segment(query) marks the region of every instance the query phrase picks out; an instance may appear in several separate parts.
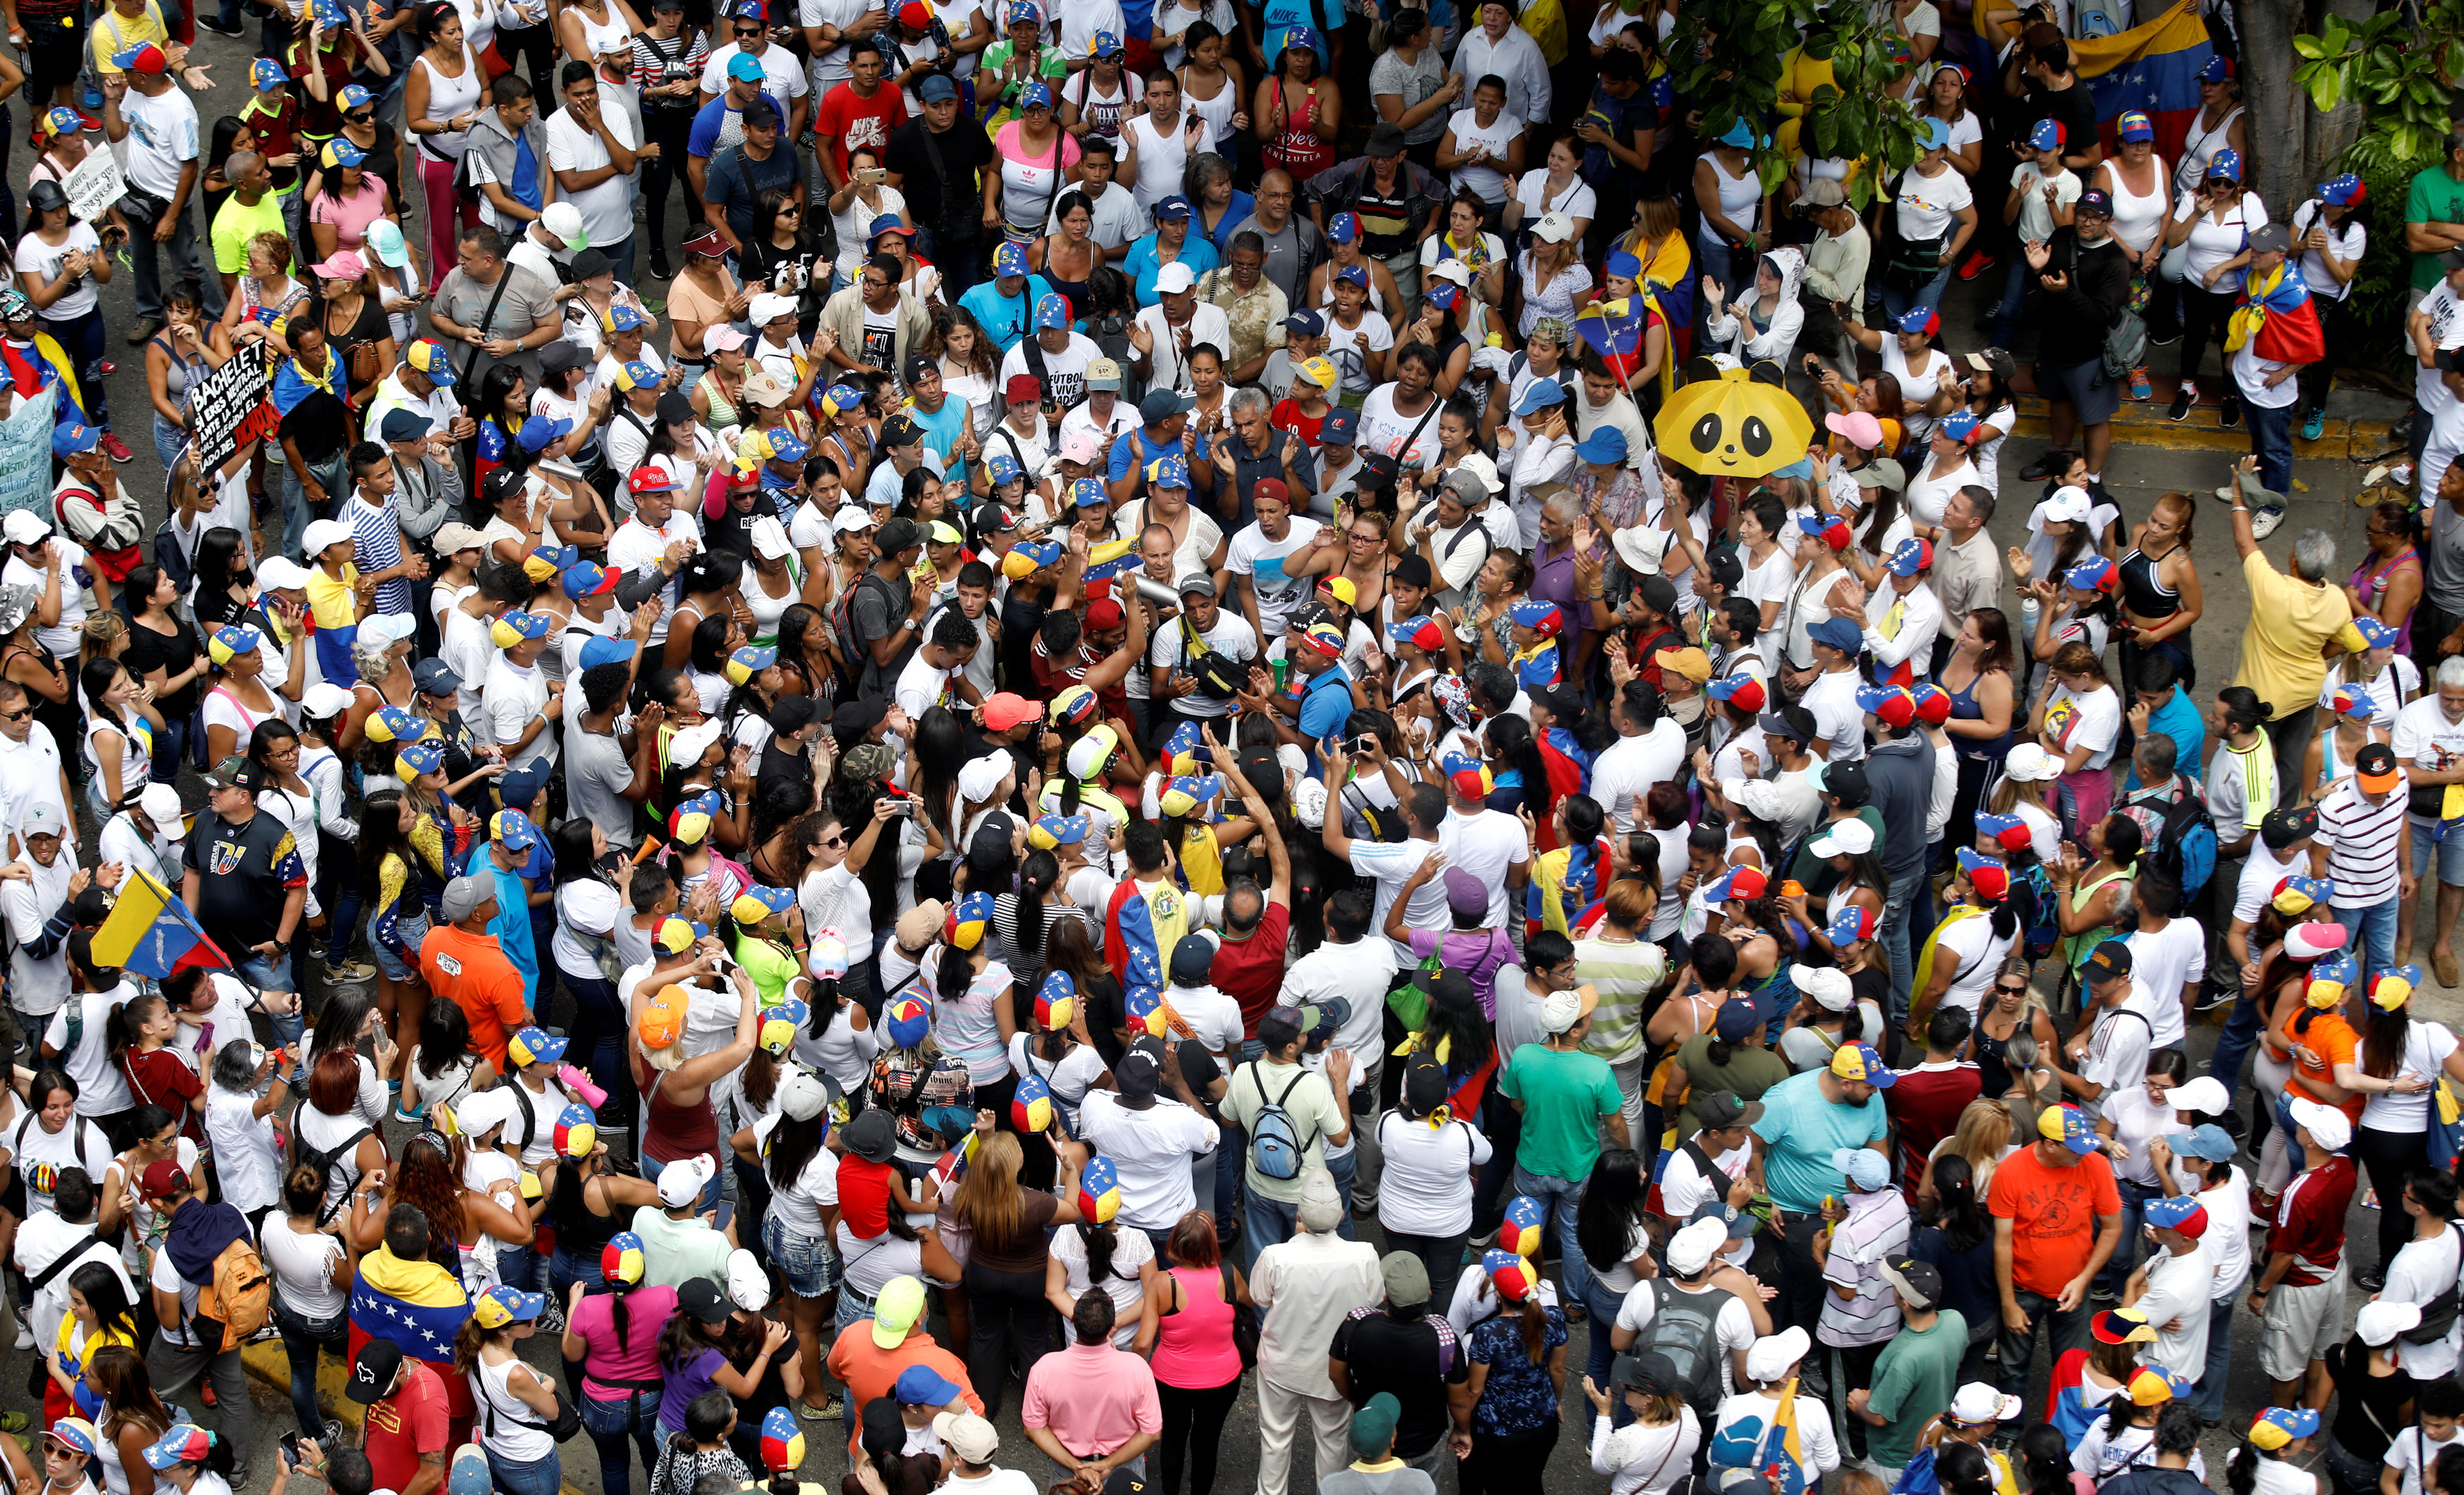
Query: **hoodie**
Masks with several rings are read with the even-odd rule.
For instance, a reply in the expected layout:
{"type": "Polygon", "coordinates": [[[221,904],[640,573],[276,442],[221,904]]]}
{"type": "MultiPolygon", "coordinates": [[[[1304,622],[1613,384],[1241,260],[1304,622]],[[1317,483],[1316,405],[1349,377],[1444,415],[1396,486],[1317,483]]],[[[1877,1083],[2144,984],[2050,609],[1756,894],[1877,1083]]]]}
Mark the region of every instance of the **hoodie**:
{"type": "MultiPolygon", "coordinates": [[[[536,209],[554,200],[544,125],[536,115],[517,132],[508,130],[494,105],[480,112],[469,131],[465,150],[472,159],[471,176],[474,182],[495,182],[510,197],[519,200],[537,196],[536,209]],[[530,165],[521,166],[518,141],[529,143],[530,165]],[[518,181],[527,190],[517,190],[518,181]]],[[[512,235],[524,225],[505,217],[482,187],[479,190],[481,219],[512,235]]]]}
{"type": "Polygon", "coordinates": [[[1759,283],[1739,289],[1705,326],[1706,337],[1747,364],[1767,359],[1785,367],[1805,317],[1797,298],[1805,265],[1803,250],[1787,245],[1766,253],[1760,262],[1780,276],[1780,290],[1766,303],[1759,283]]]}
{"type": "Polygon", "coordinates": [[[1884,824],[1876,847],[1884,870],[1895,883],[1923,869],[1926,849],[1925,824],[1930,804],[1934,765],[1932,748],[1920,732],[1911,730],[1905,737],[1875,743],[1865,760],[1871,804],[1884,824]]]}

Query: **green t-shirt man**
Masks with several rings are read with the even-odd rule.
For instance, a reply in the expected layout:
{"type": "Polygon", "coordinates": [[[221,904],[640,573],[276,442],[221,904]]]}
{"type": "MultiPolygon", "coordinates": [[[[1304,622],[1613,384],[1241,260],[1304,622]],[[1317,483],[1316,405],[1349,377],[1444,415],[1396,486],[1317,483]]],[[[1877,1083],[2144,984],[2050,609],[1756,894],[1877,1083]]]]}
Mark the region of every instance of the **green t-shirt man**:
{"type": "Polygon", "coordinates": [[[1578,1182],[1587,1180],[1599,1154],[1598,1132],[1600,1118],[1621,1112],[1622,1095],[1609,1063],[1592,1054],[1527,1043],[1517,1049],[1502,1083],[1505,1095],[1522,1103],[1521,1137],[1516,1150],[1517,1165],[1531,1176],[1578,1182]]]}
{"type": "Polygon", "coordinates": [[[271,189],[262,193],[254,206],[244,204],[236,190],[228,196],[217,209],[209,231],[216,271],[229,275],[246,275],[248,244],[260,232],[271,232],[279,237],[288,237],[282,211],[282,198],[271,189]]]}
{"type": "Polygon", "coordinates": [[[1913,1460],[1917,1437],[1929,1419],[1948,1405],[1958,1387],[1960,1365],[1968,1348],[1968,1326],[1957,1310],[1941,1309],[1930,1326],[1920,1330],[1905,1324],[1884,1348],[1874,1368],[1867,1409],[1886,1421],[1867,1427],[1866,1441],[1870,1462],[1886,1468],[1903,1468],[1913,1460]]]}
{"type": "MultiPolygon", "coordinates": [[[[2409,184],[2405,217],[2406,223],[2464,225],[2464,176],[2460,178],[2451,151],[2451,162],[2417,172],[2409,184]]],[[[2415,293],[2433,288],[2444,275],[2437,252],[2411,253],[2409,285],[2415,293]]]]}
{"type": "Polygon", "coordinates": [[[1323,1168],[1326,1137],[1341,1130],[1346,1120],[1323,1071],[1305,1070],[1298,1065],[1263,1060],[1236,1066],[1219,1108],[1222,1115],[1247,1131],[1269,1104],[1279,1106],[1288,1114],[1295,1132],[1306,1146],[1302,1171],[1290,1179],[1267,1178],[1256,1171],[1254,1148],[1244,1159],[1244,1185],[1261,1198],[1297,1205],[1303,1180],[1311,1168],[1323,1168]]]}

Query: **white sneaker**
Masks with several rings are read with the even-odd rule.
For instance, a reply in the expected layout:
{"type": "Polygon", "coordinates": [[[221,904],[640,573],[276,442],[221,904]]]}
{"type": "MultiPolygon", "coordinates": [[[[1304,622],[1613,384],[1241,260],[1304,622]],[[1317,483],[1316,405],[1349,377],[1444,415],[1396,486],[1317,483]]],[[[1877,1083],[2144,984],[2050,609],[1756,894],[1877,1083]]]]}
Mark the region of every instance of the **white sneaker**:
{"type": "Polygon", "coordinates": [[[21,1316],[18,1321],[15,1335],[14,1350],[21,1352],[33,1350],[34,1342],[30,1326],[21,1316]]]}

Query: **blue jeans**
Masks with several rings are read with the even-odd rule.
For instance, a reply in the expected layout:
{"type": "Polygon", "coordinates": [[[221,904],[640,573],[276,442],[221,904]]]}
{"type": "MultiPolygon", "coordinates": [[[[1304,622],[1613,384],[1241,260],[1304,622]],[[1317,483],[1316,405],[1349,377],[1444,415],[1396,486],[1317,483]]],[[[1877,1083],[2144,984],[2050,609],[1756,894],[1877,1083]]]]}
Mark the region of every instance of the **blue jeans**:
{"type": "Polygon", "coordinates": [[[577,1410],[583,1429],[589,1436],[598,1456],[605,1495],[629,1495],[631,1457],[636,1447],[642,1456],[646,1481],[655,1470],[659,1446],[658,1410],[663,1393],[657,1388],[609,1400],[601,1400],[585,1395],[580,1396],[577,1410]]]}
{"type": "MultiPolygon", "coordinates": [[[[1589,1317],[1587,1335],[1588,1346],[1585,1373],[1595,1385],[1607,1385],[1601,1378],[1611,1373],[1616,1354],[1611,1342],[1611,1331],[1624,1300],[1623,1295],[1605,1286],[1597,1276],[1588,1275],[1581,1300],[1589,1317]]],[[[1632,1418],[1620,1396],[1613,1404],[1615,1425],[1621,1425],[1632,1418]]]]}
{"type": "Polygon", "coordinates": [[[608,1094],[610,1104],[602,1112],[604,1124],[611,1128],[630,1128],[635,1109],[635,1093],[629,1070],[623,1059],[625,1015],[612,983],[602,978],[583,979],[563,972],[562,980],[574,997],[577,1007],[568,1057],[587,1070],[593,1081],[608,1094]]]}
{"type": "Polygon", "coordinates": [[[2251,451],[2259,461],[2258,478],[2263,487],[2277,494],[2291,494],[2292,428],[2298,402],[2275,407],[2261,407],[2245,398],[2241,402],[2250,436],[2251,451]]]}
{"type": "Polygon", "coordinates": [[[1515,1194],[1536,1199],[1554,1217],[1561,1264],[1563,1293],[1571,1301],[1585,1301],[1591,1276],[1576,1235],[1576,1219],[1588,1180],[1571,1180],[1534,1176],[1518,1162],[1511,1174],[1515,1194]]]}
{"type": "Polygon", "coordinates": [[[616,279],[630,289],[634,284],[635,234],[628,233],[625,238],[612,244],[592,246],[606,255],[612,266],[616,279]]]}
{"type": "Polygon", "coordinates": [[[2365,991],[2371,974],[2394,967],[2395,940],[2401,904],[2400,897],[2391,895],[2381,903],[2363,909],[2341,908],[2335,911],[2338,920],[2353,930],[2352,947],[2361,958],[2361,986],[2365,991]]]}
{"type": "Polygon", "coordinates": [[[1243,1239],[1245,1269],[1253,1272],[1258,1256],[1266,1246],[1289,1241],[1297,1228],[1297,1204],[1265,1198],[1252,1189],[1246,1193],[1243,1239]]]}
{"type": "Polygon", "coordinates": [[[984,254],[979,224],[965,237],[945,233],[929,221],[919,221],[913,241],[916,253],[929,260],[940,271],[946,297],[956,297],[980,280],[984,254]]]}
{"type": "Polygon", "coordinates": [[[189,717],[184,715],[165,714],[164,727],[156,734],[155,754],[152,762],[151,782],[175,783],[189,746],[189,717]]]}
{"type": "Polygon", "coordinates": [[[2223,1084],[2228,1093],[2228,1112],[2237,1098],[2244,1061],[2257,1041],[2263,1019],[2259,998],[2246,992],[2235,1003],[2214,1048],[2208,1072],[2223,1084]]]}
{"type": "Polygon", "coordinates": [[[1221,1137],[1215,1153],[1214,1191],[1211,1208],[1217,1222],[1219,1237],[1235,1222],[1242,1220],[1246,1154],[1246,1132],[1228,1117],[1219,1115],[1221,1137]]]}
{"type": "Polygon", "coordinates": [[[2008,347],[2015,331],[2032,275],[2024,255],[2014,255],[2011,260],[2002,297],[1994,312],[1989,346],[2008,347]]]}
{"type": "Polygon", "coordinates": [[[1914,964],[1908,944],[1914,901],[1926,886],[1925,864],[1921,861],[1914,868],[1892,881],[1877,934],[1889,961],[1891,980],[1891,1022],[1895,1027],[1903,1027],[1907,1019],[1914,964]]]}
{"type": "Polygon", "coordinates": [[[497,1245],[495,1249],[500,1282],[524,1292],[539,1292],[543,1262],[538,1250],[531,1246],[497,1245]]]}
{"type": "Polygon", "coordinates": [[[2106,1266],[2098,1274],[2094,1286],[2119,1295],[2135,1264],[2145,1220],[2145,1209],[2148,1200],[2162,1196],[2162,1189],[2123,1179],[2116,1179],[2121,1205],[2122,1235],[2106,1266]]]}
{"type": "MultiPolygon", "coordinates": [[[[842,1334],[856,1324],[872,1317],[874,1310],[874,1301],[843,1282],[838,1295],[833,1327],[842,1334]]],[[[1156,1247],[1156,1258],[1160,1263],[1164,1254],[1159,1243],[1156,1247]]]]}
{"type": "Polygon", "coordinates": [[[553,1447],[542,1459],[527,1463],[506,1459],[483,1442],[483,1447],[496,1490],[506,1495],[558,1495],[561,1485],[560,1455],[553,1447]]]}
{"type": "Polygon", "coordinates": [[[1886,313],[1895,319],[1913,307],[1922,306],[1930,309],[1938,306],[1950,274],[1950,266],[1947,264],[1913,295],[1900,293],[1884,282],[1882,289],[1882,297],[1886,313]]]}
{"type": "Polygon", "coordinates": [[[1337,1232],[1340,1238],[1347,1241],[1355,1240],[1352,1203],[1356,1179],[1358,1159],[1357,1132],[1354,1132],[1354,1148],[1340,1156],[1331,1156],[1327,1159],[1328,1169],[1345,1203],[1345,1214],[1337,1232]]]}
{"type": "Polygon", "coordinates": [[[348,1357],[346,1312],[320,1319],[308,1318],[293,1311],[276,1293],[271,1305],[272,1316],[279,1329],[290,1372],[289,1397],[303,1437],[322,1440],[324,1418],[318,1404],[316,1384],[321,1352],[331,1351],[341,1360],[348,1357]]]}
{"type": "Polygon", "coordinates": [[[2234,1302],[2229,1299],[2211,1302],[2210,1330],[2205,1366],[2198,1381],[2193,1405],[2203,1418],[2221,1419],[2224,1398],[2229,1380],[2232,1356],[2232,1327],[2234,1302]]]}

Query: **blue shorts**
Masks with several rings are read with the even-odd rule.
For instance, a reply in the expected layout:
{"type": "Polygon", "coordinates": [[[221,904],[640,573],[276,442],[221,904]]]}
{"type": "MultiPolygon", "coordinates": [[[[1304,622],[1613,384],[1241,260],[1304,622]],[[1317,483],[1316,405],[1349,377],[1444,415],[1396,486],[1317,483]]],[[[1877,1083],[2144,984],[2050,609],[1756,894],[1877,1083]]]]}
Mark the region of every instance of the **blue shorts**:
{"type": "Polygon", "coordinates": [[[2464,822],[2440,822],[2418,816],[2409,816],[2412,851],[2411,870],[2416,877],[2421,876],[2430,865],[2434,847],[2437,878],[2442,884],[2464,885],[2464,822]]]}
{"type": "MultiPolygon", "coordinates": [[[[396,982],[419,979],[421,973],[415,961],[407,963],[398,958],[385,942],[372,938],[369,942],[373,959],[382,976],[396,982]]],[[[424,913],[414,919],[398,921],[397,928],[403,942],[416,952],[430,925],[424,913]]]]}
{"type": "Polygon", "coordinates": [[[811,1300],[821,1299],[840,1285],[840,1262],[830,1242],[819,1237],[809,1236],[789,1226],[774,1204],[761,1225],[761,1239],[770,1262],[780,1269],[789,1292],[796,1297],[811,1300]]]}

